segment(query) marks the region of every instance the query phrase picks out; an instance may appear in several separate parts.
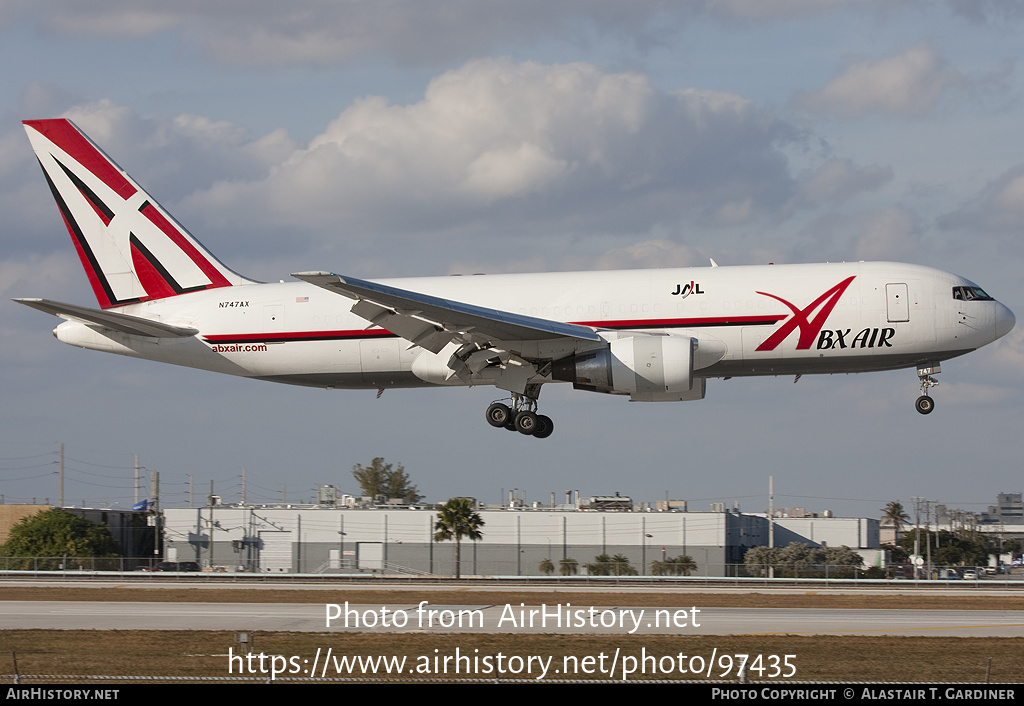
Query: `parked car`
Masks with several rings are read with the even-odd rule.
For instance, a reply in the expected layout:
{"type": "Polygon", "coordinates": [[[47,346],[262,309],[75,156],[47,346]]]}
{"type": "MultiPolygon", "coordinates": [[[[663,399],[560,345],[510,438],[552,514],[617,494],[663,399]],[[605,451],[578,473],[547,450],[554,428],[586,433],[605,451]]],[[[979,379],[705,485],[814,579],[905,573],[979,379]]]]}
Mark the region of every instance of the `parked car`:
{"type": "Polygon", "coordinates": [[[963,572],[963,580],[977,580],[980,578],[978,570],[975,568],[966,568],[963,572]]]}

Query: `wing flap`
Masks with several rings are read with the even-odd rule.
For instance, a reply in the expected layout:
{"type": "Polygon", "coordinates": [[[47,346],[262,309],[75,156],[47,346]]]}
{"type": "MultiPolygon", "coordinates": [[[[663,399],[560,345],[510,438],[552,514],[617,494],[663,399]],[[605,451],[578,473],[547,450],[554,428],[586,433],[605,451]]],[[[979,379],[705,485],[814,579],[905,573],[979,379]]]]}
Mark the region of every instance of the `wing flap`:
{"type": "Polygon", "coordinates": [[[25,298],[15,298],[14,301],[30,307],[65,319],[78,321],[91,325],[99,326],[126,334],[155,338],[177,338],[193,336],[199,332],[197,329],[176,326],[152,320],[111,311],[106,311],[43,299],[25,298]]]}
{"type": "Polygon", "coordinates": [[[372,324],[388,330],[434,353],[438,353],[451,340],[440,324],[419,318],[416,314],[403,312],[366,300],[359,300],[352,306],[351,311],[372,324]]]}

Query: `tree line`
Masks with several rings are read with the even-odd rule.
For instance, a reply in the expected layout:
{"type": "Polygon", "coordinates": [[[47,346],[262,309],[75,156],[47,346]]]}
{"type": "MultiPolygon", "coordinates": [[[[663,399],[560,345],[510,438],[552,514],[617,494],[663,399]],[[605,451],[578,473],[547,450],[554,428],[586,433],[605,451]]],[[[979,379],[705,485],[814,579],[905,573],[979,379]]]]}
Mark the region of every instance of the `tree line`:
{"type": "Polygon", "coordinates": [[[813,548],[805,543],[793,542],[783,548],[773,548],[762,546],[751,547],[743,556],[747,571],[753,576],[798,577],[807,577],[825,575],[836,577],[853,577],[863,564],[862,556],[846,546],[813,548]]]}
{"type": "MultiPolygon", "coordinates": [[[[613,555],[601,554],[594,557],[594,561],[582,565],[589,576],[637,576],[639,572],[624,554],[613,555]]],[[[689,555],[681,555],[676,557],[651,562],[650,576],[687,576],[698,567],[689,555]]],[[[560,560],[557,568],[561,576],[573,576],[579,574],[580,564],[575,559],[567,557],[560,560]]],[[[549,557],[540,562],[538,569],[546,575],[552,575],[556,569],[555,565],[549,557]]]]}

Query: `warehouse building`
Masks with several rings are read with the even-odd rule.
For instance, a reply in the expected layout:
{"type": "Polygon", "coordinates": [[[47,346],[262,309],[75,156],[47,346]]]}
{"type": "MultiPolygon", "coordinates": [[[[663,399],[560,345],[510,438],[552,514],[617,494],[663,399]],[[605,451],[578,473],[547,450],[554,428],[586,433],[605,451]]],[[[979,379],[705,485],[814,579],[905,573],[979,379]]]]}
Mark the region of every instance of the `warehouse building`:
{"type": "MultiPolygon", "coordinates": [[[[436,510],[422,508],[372,509],[333,507],[207,507],[164,510],[164,559],[171,561],[196,561],[201,567],[261,573],[337,573],[370,572],[416,575],[451,575],[455,573],[455,543],[433,540],[436,510]]],[[[462,542],[462,575],[518,576],[541,575],[545,559],[553,565],[555,575],[574,564],[579,575],[600,555],[622,555],[639,574],[649,574],[654,562],[686,555],[697,565],[691,575],[734,576],[748,547],[768,545],[769,525],[766,516],[723,509],[711,512],[584,510],[582,505],[565,509],[511,508],[478,510],[484,522],[482,540],[462,542]]],[[[878,520],[835,518],[782,518],[776,520],[776,546],[792,541],[866,548],[878,547],[878,520]]]]}

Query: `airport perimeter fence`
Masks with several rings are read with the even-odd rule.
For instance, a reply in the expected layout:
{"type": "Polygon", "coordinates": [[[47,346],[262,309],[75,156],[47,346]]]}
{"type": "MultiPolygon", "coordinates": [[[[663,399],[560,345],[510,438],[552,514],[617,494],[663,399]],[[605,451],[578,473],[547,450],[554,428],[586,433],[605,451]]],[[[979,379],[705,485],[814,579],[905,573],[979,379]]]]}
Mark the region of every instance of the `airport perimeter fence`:
{"type": "MultiPolygon", "coordinates": [[[[996,588],[1003,585],[1019,587],[1024,575],[991,575],[978,570],[976,578],[963,579],[954,568],[933,567],[929,572],[896,565],[885,568],[857,566],[805,566],[796,568],[782,566],[753,568],[745,564],[718,565],[712,573],[651,562],[642,567],[628,562],[596,563],[573,563],[550,566],[537,565],[528,567],[511,563],[491,567],[496,569],[486,573],[474,571],[470,562],[463,562],[462,579],[502,582],[632,584],[642,582],[670,584],[718,584],[733,582],[738,585],[821,584],[900,584],[925,582],[934,585],[964,585],[996,588]]],[[[325,581],[348,581],[379,580],[417,582],[447,581],[454,578],[454,573],[411,571],[401,565],[389,563],[360,568],[351,563],[335,566],[320,566],[315,572],[249,571],[240,566],[203,566],[195,562],[168,562],[149,557],[0,557],[0,578],[64,578],[101,579],[114,576],[156,580],[325,581]]]]}
{"type": "Polygon", "coordinates": [[[157,557],[77,557],[72,556],[50,557],[14,557],[0,556],[0,571],[59,572],[115,572],[156,571],[161,564],[167,564],[157,557]]]}

